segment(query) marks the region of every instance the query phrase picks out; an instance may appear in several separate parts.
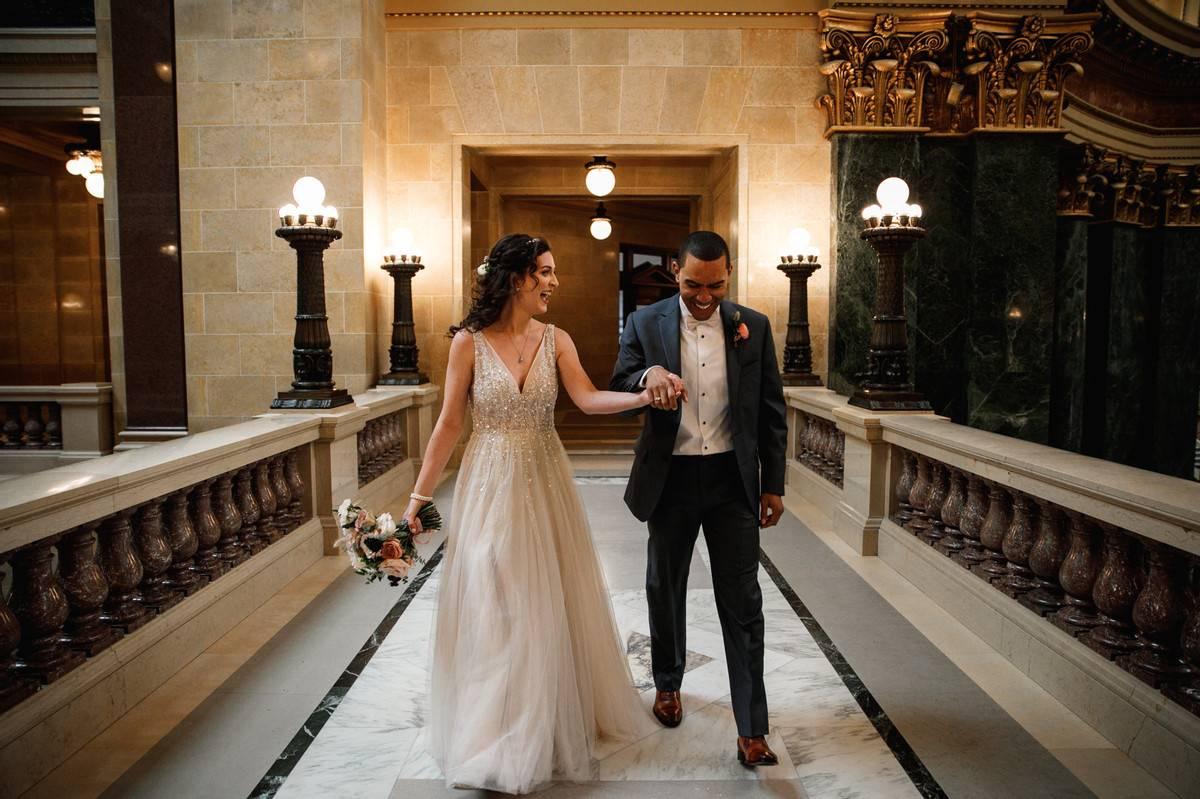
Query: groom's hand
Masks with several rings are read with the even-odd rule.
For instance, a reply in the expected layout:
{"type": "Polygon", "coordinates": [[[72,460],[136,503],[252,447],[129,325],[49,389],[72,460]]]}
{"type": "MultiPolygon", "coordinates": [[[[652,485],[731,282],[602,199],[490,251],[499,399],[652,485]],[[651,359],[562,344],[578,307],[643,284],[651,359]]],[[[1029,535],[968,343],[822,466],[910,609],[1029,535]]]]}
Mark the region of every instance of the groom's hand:
{"type": "Polygon", "coordinates": [[[772,527],[778,523],[781,517],[783,510],[783,505],[782,496],[774,494],[765,493],[760,496],[760,514],[759,523],[762,528],[772,527]]]}
{"type": "Polygon", "coordinates": [[[652,368],[646,375],[645,386],[651,397],[651,407],[661,410],[675,410],[678,406],[678,400],[687,401],[687,390],[681,378],[664,368],[652,368]]]}

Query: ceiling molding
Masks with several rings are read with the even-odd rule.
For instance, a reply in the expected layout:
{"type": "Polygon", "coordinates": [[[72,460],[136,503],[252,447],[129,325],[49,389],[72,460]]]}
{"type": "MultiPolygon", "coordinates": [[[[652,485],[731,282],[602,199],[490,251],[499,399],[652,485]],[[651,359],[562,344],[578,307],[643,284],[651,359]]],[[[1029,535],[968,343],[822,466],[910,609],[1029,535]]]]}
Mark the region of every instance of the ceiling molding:
{"type": "Polygon", "coordinates": [[[1099,109],[1070,94],[1062,119],[1069,141],[1094,144],[1099,147],[1149,161],[1187,165],[1200,163],[1200,127],[1180,128],[1160,128],[1131,121],[1099,109]]]}

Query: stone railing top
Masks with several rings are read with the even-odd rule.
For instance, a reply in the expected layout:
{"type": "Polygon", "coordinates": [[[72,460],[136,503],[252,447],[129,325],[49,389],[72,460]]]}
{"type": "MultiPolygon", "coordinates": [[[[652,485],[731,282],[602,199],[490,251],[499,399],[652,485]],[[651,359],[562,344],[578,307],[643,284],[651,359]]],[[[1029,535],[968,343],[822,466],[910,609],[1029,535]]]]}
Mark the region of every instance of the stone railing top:
{"type": "Polygon", "coordinates": [[[255,419],[134,450],[108,455],[0,482],[0,553],[177,490],[260,459],[316,440],[321,420],[313,415],[266,415],[255,419]]]}
{"type": "Polygon", "coordinates": [[[369,419],[374,419],[411,406],[425,406],[436,402],[440,394],[440,386],[433,384],[426,384],[418,386],[379,387],[370,389],[354,397],[356,406],[369,410],[369,419]]]}
{"type": "Polygon", "coordinates": [[[1194,554],[1200,554],[1200,483],[1160,474],[953,423],[943,417],[927,416],[881,415],[884,440],[1065,507],[1079,511],[1122,528],[1194,554]]]}
{"type": "Polygon", "coordinates": [[[790,406],[831,421],[836,421],[834,414],[835,409],[844,408],[847,404],[848,398],[824,387],[784,387],[785,399],[790,406]]]}
{"type": "Polygon", "coordinates": [[[110,404],[112,396],[112,383],[92,383],[69,383],[57,385],[32,386],[0,386],[0,402],[56,402],[60,404],[110,404]]]}

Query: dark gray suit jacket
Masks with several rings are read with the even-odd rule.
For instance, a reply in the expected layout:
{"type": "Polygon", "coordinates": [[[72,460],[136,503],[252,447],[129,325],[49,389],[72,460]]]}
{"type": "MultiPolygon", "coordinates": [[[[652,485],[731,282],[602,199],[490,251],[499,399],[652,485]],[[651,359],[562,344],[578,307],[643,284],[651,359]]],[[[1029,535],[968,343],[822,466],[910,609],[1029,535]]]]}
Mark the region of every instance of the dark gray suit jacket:
{"type": "MultiPolygon", "coordinates": [[[[732,434],[741,481],[748,502],[757,516],[760,493],[784,494],[787,427],[782,385],[768,317],[754,310],[725,300],[720,307],[726,345],[726,360],[732,434]],[[749,338],[734,345],[736,313],[749,330],[749,338]]],[[[620,352],[609,387],[616,391],[640,391],[639,381],[645,369],[658,364],[679,375],[681,369],[679,296],[673,296],[635,312],[628,318],[620,340],[620,352]]],[[[636,445],[634,461],[625,496],[626,503],[637,519],[645,521],[654,513],[664,487],[682,412],[648,408],[646,420],[636,445]]]]}

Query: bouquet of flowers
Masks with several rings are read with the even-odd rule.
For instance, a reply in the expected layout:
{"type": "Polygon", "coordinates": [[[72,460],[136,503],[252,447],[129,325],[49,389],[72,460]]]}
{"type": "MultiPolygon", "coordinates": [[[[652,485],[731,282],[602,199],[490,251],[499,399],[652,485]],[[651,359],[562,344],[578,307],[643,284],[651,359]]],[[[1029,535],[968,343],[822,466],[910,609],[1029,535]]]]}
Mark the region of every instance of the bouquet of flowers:
{"type": "Polygon", "coordinates": [[[389,512],[376,517],[347,498],[336,510],[341,534],[334,545],[348,554],[354,572],[366,576],[368,584],[386,577],[392,586],[408,581],[409,570],[416,564],[425,562],[417,553],[417,545],[434,531],[440,529],[442,522],[440,513],[433,503],[426,504],[417,514],[423,528],[420,538],[412,534],[404,519],[398,525],[389,512]]]}

